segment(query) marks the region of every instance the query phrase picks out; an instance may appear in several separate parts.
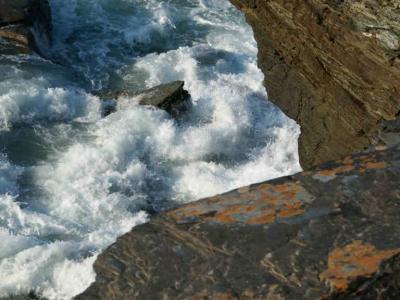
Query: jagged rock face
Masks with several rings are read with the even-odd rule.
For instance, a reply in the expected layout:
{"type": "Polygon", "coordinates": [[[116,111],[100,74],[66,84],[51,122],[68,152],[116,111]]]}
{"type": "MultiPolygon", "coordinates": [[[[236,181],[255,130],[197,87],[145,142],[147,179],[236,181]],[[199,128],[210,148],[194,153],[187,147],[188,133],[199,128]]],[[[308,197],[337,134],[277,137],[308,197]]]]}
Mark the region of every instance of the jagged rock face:
{"type": "Polygon", "coordinates": [[[359,154],[342,160],[329,163],[310,171],[288,177],[246,187],[221,195],[205,199],[159,215],[149,223],[135,228],[100,255],[95,264],[97,276],[96,282],[77,299],[264,299],[397,299],[400,292],[400,238],[400,175],[400,146],[392,149],[359,154]]]}
{"type": "Polygon", "coordinates": [[[0,0],[0,54],[12,54],[29,53],[32,51],[40,52],[40,45],[37,43],[43,43],[48,45],[51,43],[52,29],[52,22],[51,9],[48,0],[0,0]],[[32,35],[34,30],[36,38],[32,35]]]}
{"type": "Polygon", "coordinates": [[[400,111],[400,0],[383,1],[379,0],[306,1],[268,0],[230,0],[244,12],[248,21],[252,25],[259,49],[259,65],[266,77],[265,82],[270,100],[276,104],[289,116],[300,123],[302,131],[299,146],[301,164],[305,169],[329,160],[336,159],[363,149],[372,144],[384,144],[390,142],[386,137],[389,133],[383,123],[397,118],[400,111]]]}

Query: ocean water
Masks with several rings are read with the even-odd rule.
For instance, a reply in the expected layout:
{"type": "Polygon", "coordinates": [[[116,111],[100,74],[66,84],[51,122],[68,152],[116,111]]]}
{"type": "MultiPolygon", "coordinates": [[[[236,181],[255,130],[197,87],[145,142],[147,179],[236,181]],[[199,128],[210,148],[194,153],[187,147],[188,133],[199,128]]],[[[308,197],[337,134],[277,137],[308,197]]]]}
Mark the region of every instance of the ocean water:
{"type": "Polygon", "coordinates": [[[262,84],[263,75],[257,67],[257,47],[251,30],[240,13],[226,0],[51,0],[54,22],[54,42],[51,48],[42,50],[51,61],[35,56],[0,56],[0,297],[32,294],[50,299],[69,299],[86,289],[95,278],[92,266],[98,254],[131,228],[148,220],[151,214],[184,203],[230,190],[242,186],[294,173],[300,170],[297,154],[299,127],[269,102],[262,84]],[[104,103],[97,95],[119,90],[136,91],[178,79],[185,81],[185,88],[191,93],[193,107],[179,123],[163,111],[132,104],[107,117],[102,117],[104,103]]]}

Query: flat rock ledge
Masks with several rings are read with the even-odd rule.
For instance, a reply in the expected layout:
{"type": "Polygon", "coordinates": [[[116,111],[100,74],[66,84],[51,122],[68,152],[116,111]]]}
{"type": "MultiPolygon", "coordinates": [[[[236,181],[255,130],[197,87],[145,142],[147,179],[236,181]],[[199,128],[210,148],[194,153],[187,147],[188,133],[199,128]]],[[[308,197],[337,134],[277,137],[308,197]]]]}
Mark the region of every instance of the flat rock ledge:
{"type": "Polygon", "coordinates": [[[51,44],[52,34],[52,18],[50,5],[48,0],[0,0],[0,54],[6,54],[10,55],[21,54],[28,54],[32,52],[42,53],[41,48],[51,44]]]}
{"type": "Polygon", "coordinates": [[[383,147],[328,163],[307,172],[245,187],[217,196],[198,201],[161,214],[148,223],[137,227],[122,237],[99,256],[95,264],[97,279],[84,293],[75,298],[79,300],[100,299],[233,299],[289,299],[399,299],[400,288],[400,146],[387,149],[383,147]]]}

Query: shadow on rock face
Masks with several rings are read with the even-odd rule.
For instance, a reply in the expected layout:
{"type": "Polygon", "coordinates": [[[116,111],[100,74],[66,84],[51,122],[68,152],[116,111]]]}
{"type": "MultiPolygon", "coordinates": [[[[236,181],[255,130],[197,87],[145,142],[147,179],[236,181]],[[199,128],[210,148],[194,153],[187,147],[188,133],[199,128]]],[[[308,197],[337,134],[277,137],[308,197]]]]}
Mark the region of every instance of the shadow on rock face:
{"type": "Polygon", "coordinates": [[[50,6],[48,0],[0,0],[0,54],[14,55],[19,54],[28,54],[34,52],[44,56],[44,49],[51,45],[52,35],[52,18],[50,6]]]}

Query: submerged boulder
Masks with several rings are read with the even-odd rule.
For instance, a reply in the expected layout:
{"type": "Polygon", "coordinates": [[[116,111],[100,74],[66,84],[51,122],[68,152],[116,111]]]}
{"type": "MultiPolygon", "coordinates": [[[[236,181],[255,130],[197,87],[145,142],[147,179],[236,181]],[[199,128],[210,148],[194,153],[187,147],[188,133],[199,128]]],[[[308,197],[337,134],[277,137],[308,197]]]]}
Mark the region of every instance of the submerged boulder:
{"type": "Polygon", "coordinates": [[[41,49],[51,43],[52,35],[52,20],[51,9],[48,0],[0,0],[0,54],[15,54],[35,52],[42,53],[41,49]]]}
{"type": "Polygon", "coordinates": [[[190,107],[190,95],[184,88],[184,81],[175,81],[169,83],[156,86],[147,90],[132,94],[125,92],[116,92],[112,97],[116,99],[116,104],[107,107],[106,109],[105,116],[117,110],[128,108],[133,105],[145,105],[159,108],[164,110],[176,118],[190,107]]]}

